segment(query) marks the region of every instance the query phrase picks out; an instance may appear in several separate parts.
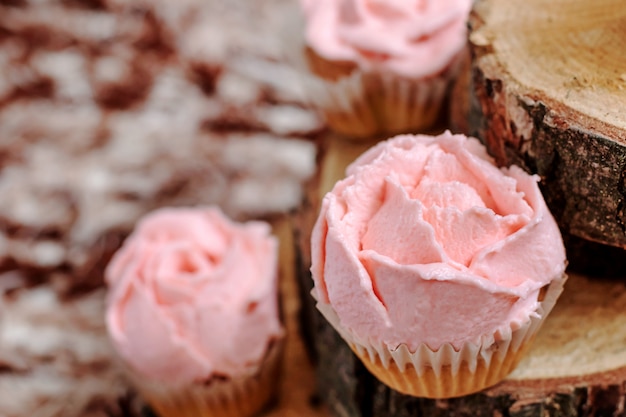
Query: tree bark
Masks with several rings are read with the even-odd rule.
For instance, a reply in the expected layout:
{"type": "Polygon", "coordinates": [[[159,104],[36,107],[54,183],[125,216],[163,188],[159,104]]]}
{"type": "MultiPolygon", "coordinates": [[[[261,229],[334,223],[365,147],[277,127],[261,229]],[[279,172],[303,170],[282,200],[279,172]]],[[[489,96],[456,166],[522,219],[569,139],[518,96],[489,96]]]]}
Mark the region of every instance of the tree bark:
{"type": "Polygon", "coordinates": [[[298,278],[302,300],[301,329],[315,367],[319,393],[334,417],[480,416],[538,417],[555,416],[625,416],[626,379],[626,282],[622,279],[611,280],[589,279],[579,275],[571,275],[564,293],[541,330],[531,350],[522,362],[506,380],[491,388],[477,394],[446,400],[433,400],[403,395],[385,386],[369,373],[342,339],[317,311],[310,293],[312,286],[310,271],[310,231],[318,213],[321,197],[338,180],[343,178],[345,167],[371,144],[342,142],[329,137],[322,149],[319,178],[311,185],[306,201],[295,217],[296,255],[298,262],[298,278]]]}
{"type": "Polygon", "coordinates": [[[602,0],[591,2],[576,0],[481,0],[476,4],[470,20],[470,47],[472,54],[472,88],[470,101],[475,109],[467,112],[469,133],[481,138],[500,165],[516,164],[540,176],[546,201],[565,234],[577,238],[626,249],[626,59],[623,42],[626,35],[626,9],[622,0],[602,0]]]}

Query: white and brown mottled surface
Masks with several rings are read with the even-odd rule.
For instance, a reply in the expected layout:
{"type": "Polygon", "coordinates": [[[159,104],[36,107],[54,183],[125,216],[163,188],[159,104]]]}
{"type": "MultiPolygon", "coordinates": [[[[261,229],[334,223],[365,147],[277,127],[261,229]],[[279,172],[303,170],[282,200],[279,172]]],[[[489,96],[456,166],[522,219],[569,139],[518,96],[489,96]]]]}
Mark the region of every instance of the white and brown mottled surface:
{"type": "Polygon", "coordinates": [[[300,202],[301,185],[314,171],[314,146],[308,139],[322,128],[319,119],[300,103],[297,78],[281,61],[280,20],[288,18],[291,1],[199,1],[172,2],[130,1],[39,1],[25,2],[0,0],[0,196],[0,269],[27,269],[34,274],[56,270],[72,275],[73,284],[94,278],[101,266],[99,262],[146,210],[165,205],[218,204],[234,218],[266,216],[287,211],[300,202]]]}
{"type": "Polygon", "coordinates": [[[315,138],[324,128],[317,115],[302,104],[296,75],[283,61],[282,26],[294,10],[291,0],[158,0],[0,0],[0,295],[0,417],[107,416],[132,415],[141,406],[128,392],[128,387],[112,359],[102,321],[103,301],[102,268],[141,215],[160,206],[218,204],[235,219],[262,218],[274,219],[299,205],[303,184],[315,171],[315,138]]]}

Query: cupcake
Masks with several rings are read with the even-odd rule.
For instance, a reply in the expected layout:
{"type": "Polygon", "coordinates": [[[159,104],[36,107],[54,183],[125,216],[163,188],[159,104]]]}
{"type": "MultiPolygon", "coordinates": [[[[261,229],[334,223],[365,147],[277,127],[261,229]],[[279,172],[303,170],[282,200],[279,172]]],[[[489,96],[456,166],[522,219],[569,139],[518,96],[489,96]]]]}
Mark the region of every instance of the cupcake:
{"type": "Polygon", "coordinates": [[[438,121],[446,94],[458,71],[465,47],[467,34],[466,24],[472,0],[408,1],[366,0],[300,0],[305,21],[304,53],[308,68],[314,76],[307,84],[307,93],[314,105],[320,108],[332,130],[349,138],[369,138],[386,134],[422,132],[432,127],[438,121]]]}
{"type": "Polygon", "coordinates": [[[445,132],[439,136],[403,135],[381,142],[366,152],[348,167],[346,178],[338,182],[325,197],[311,238],[313,292],[318,308],[372,373],[391,388],[417,397],[448,398],[473,393],[495,384],[507,376],[521,359],[561,292],[565,281],[566,256],[560,232],[544,201],[538,186],[538,177],[530,175],[517,166],[497,168],[478,140],[445,132]]]}
{"type": "Polygon", "coordinates": [[[170,208],[158,210],[146,216],[112,259],[105,272],[109,292],[107,301],[106,322],[111,340],[132,381],[146,401],[161,417],[189,417],[201,415],[240,417],[254,415],[274,401],[280,371],[283,331],[279,315],[277,288],[277,239],[270,235],[270,226],[262,222],[233,223],[216,208],[170,208]]]}

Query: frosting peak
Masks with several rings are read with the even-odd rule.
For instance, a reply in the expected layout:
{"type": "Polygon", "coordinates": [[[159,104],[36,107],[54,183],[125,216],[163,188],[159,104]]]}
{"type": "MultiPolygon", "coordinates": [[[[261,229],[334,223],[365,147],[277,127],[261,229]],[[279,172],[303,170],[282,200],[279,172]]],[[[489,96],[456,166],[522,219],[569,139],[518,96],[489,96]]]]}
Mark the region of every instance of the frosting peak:
{"type": "Polygon", "coordinates": [[[300,0],[307,21],[306,36],[307,43],[320,55],[329,60],[352,61],[365,70],[388,70],[405,77],[416,78],[435,74],[444,69],[452,59],[462,48],[466,41],[466,20],[473,1],[470,0],[300,0]]]}
{"type": "Polygon", "coordinates": [[[271,236],[269,226],[261,222],[238,224],[230,221],[216,208],[196,209],[161,209],[144,218],[114,257],[105,271],[106,281],[110,289],[106,317],[110,336],[120,355],[139,373],[162,381],[180,383],[209,379],[212,375],[233,376],[253,372],[264,356],[270,342],[282,334],[277,305],[277,240],[271,236]]]}
{"type": "Polygon", "coordinates": [[[447,342],[457,348],[468,342],[478,344],[483,336],[527,322],[537,308],[540,289],[565,272],[565,253],[559,229],[546,206],[537,184],[537,178],[514,166],[501,169],[495,166],[482,145],[475,139],[447,132],[437,137],[404,135],[380,143],[358,158],[347,170],[347,176],[326,195],[312,237],[312,272],[318,299],[332,306],[344,327],[365,344],[370,340],[384,341],[391,350],[405,343],[412,351],[425,342],[434,351],[447,342]]]}

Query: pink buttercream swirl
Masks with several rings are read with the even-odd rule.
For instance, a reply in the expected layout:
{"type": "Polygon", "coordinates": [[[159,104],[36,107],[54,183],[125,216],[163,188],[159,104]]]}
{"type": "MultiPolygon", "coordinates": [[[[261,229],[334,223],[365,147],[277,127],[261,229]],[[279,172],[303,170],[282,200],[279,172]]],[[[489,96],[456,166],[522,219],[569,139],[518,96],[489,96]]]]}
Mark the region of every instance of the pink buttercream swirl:
{"type": "Polygon", "coordinates": [[[497,169],[482,145],[475,139],[447,132],[437,137],[404,135],[380,143],[365,153],[348,168],[346,177],[325,196],[320,214],[312,234],[312,272],[318,301],[331,304],[341,323],[359,342],[382,341],[392,350],[405,343],[412,352],[423,343],[435,351],[448,342],[457,350],[465,343],[479,344],[484,338],[513,329],[527,322],[539,306],[538,296],[541,288],[564,273],[565,253],[560,232],[547,207],[537,184],[538,178],[527,174],[519,166],[497,169]]]}
{"type": "Polygon", "coordinates": [[[109,289],[106,319],[110,336],[121,357],[139,374],[170,383],[186,383],[207,380],[216,375],[229,377],[253,373],[262,360],[270,343],[282,334],[277,305],[277,243],[268,224],[261,222],[236,223],[231,221],[216,208],[172,208],[158,210],[145,217],[114,257],[106,269],[106,279],[109,289]]]}
{"type": "Polygon", "coordinates": [[[306,31],[305,36],[307,44],[320,55],[328,60],[350,61],[356,63],[363,71],[386,70],[402,76],[413,78],[434,75],[445,69],[466,43],[468,14],[471,8],[472,0],[301,0],[302,7],[306,20],[306,31]]]}

